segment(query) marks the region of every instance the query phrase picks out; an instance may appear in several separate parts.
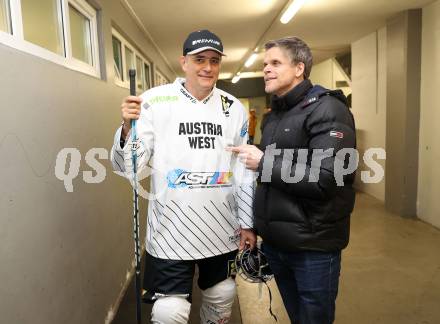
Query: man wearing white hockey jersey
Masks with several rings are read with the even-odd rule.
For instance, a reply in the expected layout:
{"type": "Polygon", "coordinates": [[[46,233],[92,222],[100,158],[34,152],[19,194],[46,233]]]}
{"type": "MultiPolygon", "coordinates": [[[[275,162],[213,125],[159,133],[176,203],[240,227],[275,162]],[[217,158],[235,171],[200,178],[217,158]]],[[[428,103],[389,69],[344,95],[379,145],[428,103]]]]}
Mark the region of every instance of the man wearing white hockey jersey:
{"type": "Polygon", "coordinates": [[[235,97],[215,87],[218,78],[223,51],[222,41],[207,29],[190,33],[184,44],[180,63],[186,78],[177,78],[174,83],[161,86],[148,90],[139,97],[131,96],[124,99],[122,106],[123,125],[116,131],[112,153],[113,169],[124,173],[129,180],[132,174],[130,124],[132,119],[137,119],[137,137],[138,172],[142,174],[148,167],[152,171],[150,191],[154,199],[149,199],[146,244],[146,261],[144,278],[145,298],[154,302],[151,317],[152,323],[176,324],[188,322],[195,264],[199,269],[198,285],[202,290],[201,323],[228,323],[236,291],[235,282],[232,277],[234,269],[234,261],[238,248],[242,249],[247,244],[254,248],[256,239],[253,229],[252,199],[253,195],[253,175],[225,148],[247,143],[247,114],[245,109],[235,97]]]}

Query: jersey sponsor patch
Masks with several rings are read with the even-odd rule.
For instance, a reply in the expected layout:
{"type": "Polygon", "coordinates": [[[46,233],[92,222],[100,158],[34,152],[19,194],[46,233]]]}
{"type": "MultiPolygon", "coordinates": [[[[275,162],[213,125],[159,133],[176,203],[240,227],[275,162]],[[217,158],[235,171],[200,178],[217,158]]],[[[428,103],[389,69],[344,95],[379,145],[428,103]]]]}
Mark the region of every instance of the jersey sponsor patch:
{"type": "Polygon", "coordinates": [[[180,90],[181,93],[194,104],[198,103],[197,102],[197,100],[187,91],[186,91],[184,87],[181,87],[180,90]]]}
{"type": "Polygon", "coordinates": [[[240,132],[240,137],[243,137],[241,138],[245,137],[246,133],[247,135],[248,129],[248,121],[246,121],[243,125],[240,132]]]}
{"type": "Polygon", "coordinates": [[[343,132],[335,131],[330,131],[330,136],[333,137],[337,138],[342,139],[344,136],[343,132]]]}
{"type": "Polygon", "coordinates": [[[170,102],[174,102],[178,101],[178,96],[175,96],[167,95],[165,96],[156,96],[148,100],[148,104],[150,105],[164,103],[170,102]]]}
{"type": "Polygon", "coordinates": [[[211,92],[209,96],[203,100],[204,105],[205,104],[208,103],[208,102],[212,97],[214,93],[215,92],[211,92]]]}
{"type": "Polygon", "coordinates": [[[222,110],[225,116],[228,117],[229,117],[229,110],[233,103],[233,100],[228,98],[227,96],[220,95],[222,103],[222,110]]]}
{"type": "Polygon", "coordinates": [[[220,172],[216,171],[212,172],[193,172],[187,171],[180,169],[176,169],[169,172],[167,176],[168,186],[170,188],[187,188],[191,189],[196,188],[208,188],[227,187],[232,186],[230,181],[233,173],[231,172],[220,172]]]}

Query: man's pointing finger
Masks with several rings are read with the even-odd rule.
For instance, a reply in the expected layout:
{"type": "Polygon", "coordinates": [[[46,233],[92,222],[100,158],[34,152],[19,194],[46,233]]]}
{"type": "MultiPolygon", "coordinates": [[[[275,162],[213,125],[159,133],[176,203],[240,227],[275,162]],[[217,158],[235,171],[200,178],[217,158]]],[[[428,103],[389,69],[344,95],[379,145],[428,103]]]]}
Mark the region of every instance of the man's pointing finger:
{"type": "Polygon", "coordinates": [[[236,153],[240,153],[242,152],[242,148],[239,146],[229,146],[231,147],[227,147],[226,150],[229,151],[236,153]]]}

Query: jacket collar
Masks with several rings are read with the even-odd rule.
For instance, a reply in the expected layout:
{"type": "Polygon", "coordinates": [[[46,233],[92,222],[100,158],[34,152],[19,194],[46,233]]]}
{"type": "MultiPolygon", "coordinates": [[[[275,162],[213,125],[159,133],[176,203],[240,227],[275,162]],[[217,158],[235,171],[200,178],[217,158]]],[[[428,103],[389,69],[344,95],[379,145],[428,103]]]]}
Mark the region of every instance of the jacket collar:
{"type": "Polygon", "coordinates": [[[303,100],[309,91],[313,86],[309,79],[305,79],[286,94],[283,96],[279,97],[275,95],[272,98],[272,109],[276,111],[288,110],[294,107],[303,100]]]}

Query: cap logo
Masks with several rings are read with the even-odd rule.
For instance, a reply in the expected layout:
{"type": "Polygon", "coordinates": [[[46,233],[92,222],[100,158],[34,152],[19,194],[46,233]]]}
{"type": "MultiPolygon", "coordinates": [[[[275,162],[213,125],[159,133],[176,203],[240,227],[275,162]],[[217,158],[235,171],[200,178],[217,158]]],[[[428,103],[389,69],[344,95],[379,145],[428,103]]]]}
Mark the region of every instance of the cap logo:
{"type": "Polygon", "coordinates": [[[220,46],[220,42],[216,40],[212,39],[197,39],[199,40],[195,40],[192,42],[192,46],[193,45],[204,43],[210,43],[220,46]]]}

